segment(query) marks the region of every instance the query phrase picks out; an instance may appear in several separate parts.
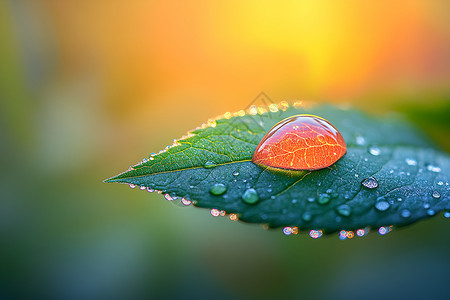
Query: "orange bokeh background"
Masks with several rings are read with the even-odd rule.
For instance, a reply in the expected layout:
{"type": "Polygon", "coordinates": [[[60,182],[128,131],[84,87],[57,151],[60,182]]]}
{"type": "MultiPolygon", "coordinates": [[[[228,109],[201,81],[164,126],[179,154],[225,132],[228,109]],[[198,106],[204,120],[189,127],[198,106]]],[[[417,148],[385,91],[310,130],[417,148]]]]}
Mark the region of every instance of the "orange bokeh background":
{"type": "Polygon", "coordinates": [[[295,238],[283,236],[280,231],[266,231],[257,226],[215,218],[205,209],[176,207],[158,195],[101,182],[164,147],[211,117],[244,108],[263,91],[274,101],[307,100],[355,106],[371,113],[399,112],[408,116],[446,150],[450,151],[450,21],[450,0],[364,1],[360,0],[324,1],[248,1],[44,0],[38,1],[0,0],[0,175],[0,266],[0,299],[188,299],[211,295],[216,299],[324,299],[446,298],[450,266],[449,220],[438,215],[382,237],[374,233],[342,242],[335,236],[312,240],[303,231],[295,238]]]}

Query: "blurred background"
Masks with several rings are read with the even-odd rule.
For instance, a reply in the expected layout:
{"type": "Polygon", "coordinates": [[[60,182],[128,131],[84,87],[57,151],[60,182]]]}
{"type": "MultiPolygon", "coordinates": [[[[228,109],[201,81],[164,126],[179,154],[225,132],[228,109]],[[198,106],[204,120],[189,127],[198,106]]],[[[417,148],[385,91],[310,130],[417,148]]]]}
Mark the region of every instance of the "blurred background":
{"type": "Polygon", "coordinates": [[[0,299],[190,299],[203,298],[226,299],[344,299],[447,298],[450,273],[450,224],[440,215],[383,236],[375,234],[341,242],[336,235],[313,240],[306,235],[284,236],[280,230],[268,231],[260,227],[212,217],[208,210],[175,206],[157,195],[115,184],[103,184],[102,180],[123,171],[152,152],[156,152],[213,116],[244,108],[263,90],[273,101],[308,100],[355,106],[372,113],[398,112],[405,115],[431,136],[444,151],[450,151],[450,44],[449,1],[144,1],[93,0],[89,1],[26,0],[2,0],[0,4],[0,299]]]}

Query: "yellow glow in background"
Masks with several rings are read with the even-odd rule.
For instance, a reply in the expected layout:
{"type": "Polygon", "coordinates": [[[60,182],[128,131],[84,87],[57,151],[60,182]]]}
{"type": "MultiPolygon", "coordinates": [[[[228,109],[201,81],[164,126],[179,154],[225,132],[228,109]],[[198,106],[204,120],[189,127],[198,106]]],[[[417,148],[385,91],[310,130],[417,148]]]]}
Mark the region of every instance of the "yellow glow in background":
{"type": "Polygon", "coordinates": [[[219,299],[339,298],[351,292],[355,298],[401,295],[410,299],[447,293],[443,280],[449,277],[449,222],[437,217],[394,232],[382,238],[374,234],[342,243],[335,237],[313,240],[302,237],[283,237],[281,231],[267,232],[259,227],[212,218],[207,210],[175,207],[161,197],[101,182],[168,144],[208,119],[225,112],[243,109],[263,90],[274,100],[305,100],[352,105],[374,113],[401,112],[421,127],[444,149],[449,150],[450,76],[450,1],[120,1],[116,0],[68,1],[47,0],[37,1],[6,0],[0,3],[0,131],[2,158],[0,216],[2,275],[5,279],[0,285],[0,297],[59,298],[69,299],[136,298],[172,299],[207,294],[219,299]],[[380,278],[391,275],[397,279],[375,288],[380,278]]]}

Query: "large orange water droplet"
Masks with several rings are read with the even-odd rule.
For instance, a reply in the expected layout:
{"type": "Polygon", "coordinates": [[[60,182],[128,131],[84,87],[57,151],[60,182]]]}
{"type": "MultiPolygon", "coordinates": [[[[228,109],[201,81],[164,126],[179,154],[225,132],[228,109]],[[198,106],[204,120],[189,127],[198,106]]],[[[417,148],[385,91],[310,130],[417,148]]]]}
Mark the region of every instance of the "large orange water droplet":
{"type": "Polygon", "coordinates": [[[253,156],[252,161],[256,164],[275,168],[279,168],[293,170],[316,170],[328,167],[333,164],[343,156],[346,152],[346,145],[342,136],[339,132],[331,123],[324,119],[317,116],[304,114],[290,117],[279,122],[265,135],[257,147],[253,156]]]}

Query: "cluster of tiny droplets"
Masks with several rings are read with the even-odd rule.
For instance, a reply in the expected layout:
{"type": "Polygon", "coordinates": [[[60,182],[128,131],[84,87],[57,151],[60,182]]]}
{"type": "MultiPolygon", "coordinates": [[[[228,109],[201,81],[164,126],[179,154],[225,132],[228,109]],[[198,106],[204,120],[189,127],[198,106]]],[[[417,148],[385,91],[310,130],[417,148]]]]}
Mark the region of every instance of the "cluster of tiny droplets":
{"type": "Polygon", "coordinates": [[[214,208],[212,209],[211,210],[211,215],[215,217],[221,216],[225,216],[226,214],[227,213],[223,210],[219,210],[214,208]]]}
{"type": "MultiPolygon", "coordinates": [[[[352,239],[354,236],[355,238],[355,232],[353,231],[341,230],[339,233],[339,239],[341,240],[352,239]]],[[[370,230],[369,228],[365,228],[363,229],[357,229],[356,232],[356,236],[360,237],[366,236],[369,232],[370,230]]]]}
{"type": "MultiPolygon", "coordinates": [[[[146,190],[146,191],[151,193],[155,192],[159,194],[163,194],[163,192],[162,191],[153,189],[149,187],[143,186],[139,186],[139,189],[142,190],[146,190]]],[[[180,202],[185,206],[188,206],[192,204],[192,201],[183,197],[182,197],[180,202]]],[[[164,198],[168,201],[173,201],[177,199],[180,199],[180,197],[173,197],[169,194],[165,193],[167,194],[164,194],[164,198]]],[[[137,185],[133,184],[129,184],[129,187],[133,189],[137,187],[137,185]]]]}
{"type": "Polygon", "coordinates": [[[284,227],[283,229],[283,233],[286,235],[290,235],[292,234],[296,235],[300,232],[299,231],[298,227],[284,227]]]}

